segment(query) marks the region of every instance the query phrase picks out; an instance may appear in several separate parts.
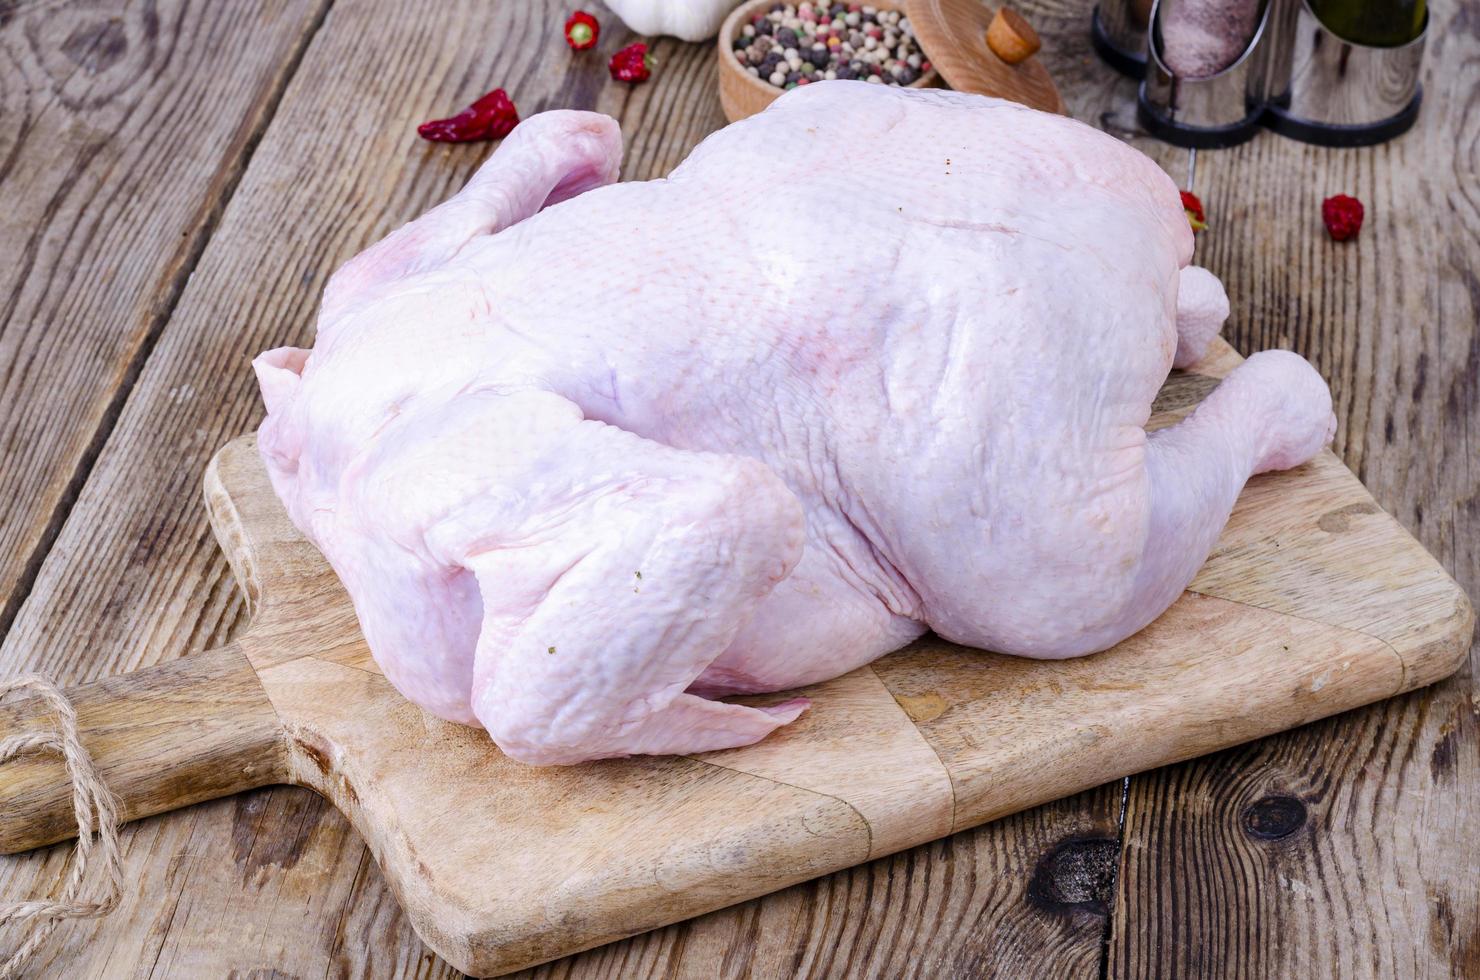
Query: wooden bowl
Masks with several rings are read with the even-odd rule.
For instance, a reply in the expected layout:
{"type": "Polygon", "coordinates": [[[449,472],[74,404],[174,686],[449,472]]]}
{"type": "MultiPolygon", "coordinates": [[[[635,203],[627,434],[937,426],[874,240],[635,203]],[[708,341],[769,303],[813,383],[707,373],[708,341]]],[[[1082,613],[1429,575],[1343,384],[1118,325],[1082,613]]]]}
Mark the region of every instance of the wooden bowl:
{"type": "MultiPolygon", "coordinates": [[[[744,25],[757,13],[768,10],[777,0],[750,0],[734,10],[722,25],[718,36],[719,90],[723,110],[729,121],[734,122],[752,115],[764,109],[785,91],[758,77],[750,75],[739,63],[732,49],[734,40],[744,25]]],[[[938,83],[938,73],[932,67],[907,87],[914,88],[927,88],[938,83]]],[[[871,5],[883,10],[898,10],[903,12],[904,3],[890,0],[873,0],[871,5]]]]}

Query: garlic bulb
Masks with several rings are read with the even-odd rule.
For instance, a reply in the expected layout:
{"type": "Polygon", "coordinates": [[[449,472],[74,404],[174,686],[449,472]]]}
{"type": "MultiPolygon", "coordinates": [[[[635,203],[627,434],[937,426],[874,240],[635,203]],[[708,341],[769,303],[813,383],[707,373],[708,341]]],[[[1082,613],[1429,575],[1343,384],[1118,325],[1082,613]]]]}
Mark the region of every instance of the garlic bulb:
{"type": "Polygon", "coordinates": [[[632,30],[645,35],[672,35],[687,41],[699,41],[715,36],[724,19],[738,4],[737,0],[606,0],[607,6],[623,20],[632,30]]]}

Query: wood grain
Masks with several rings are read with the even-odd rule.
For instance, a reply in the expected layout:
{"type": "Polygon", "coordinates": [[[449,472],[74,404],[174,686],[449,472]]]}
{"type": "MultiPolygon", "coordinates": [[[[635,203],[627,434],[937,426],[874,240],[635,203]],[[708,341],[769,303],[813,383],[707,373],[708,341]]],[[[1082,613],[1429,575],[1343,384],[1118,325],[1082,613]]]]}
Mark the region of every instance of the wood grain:
{"type": "MultiPolygon", "coordinates": [[[[965,831],[934,844],[539,968],[520,978],[700,977],[733,976],[875,977],[884,976],[1099,978],[1116,868],[1122,787],[1118,780],[1096,790],[965,831]],[[902,878],[940,899],[907,905],[899,898],[902,878]]],[[[1035,0],[1018,6],[1032,20],[1045,44],[1040,55],[1064,94],[1070,114],[1133,143],[1183,180],[1187,153],[1145,138],[1135,121],[1135,85],[1101,65],[1091,52],[1086,24],[1090,5],[1082,0],[1035,0]]],[[[384,950],[367,951],[352,943],[339,945],[335,969],[350,975],[441,976],[426,960],[372,862],[365,863],[357,887],[363,896],[350,921],[392,929],[384,950]]]]}
{"type": "MultiPolygon", "coordinates": [[[[1102,934],[1115,866],[1119,793],[1093,791],[1007,818],[991,825],[752,901],[515,975],[521,980],[649,976],[684,978],[805,977],[1096,977],[1102,934]]],[[[403,951],[394,960],[381,948],[365,951],[346,944],[335,968],[349,975],[443,976],[436,965],[413,957],[419,945],[396,904],[380,902],[364,906],[374,916],[354,914],[347,926],[388,930],[390,948],[403,951]]]]}
{"type": "Polygon", "coordinates": [[[1064,113],[1067,105],[1043,59],[1031,57],[1032,51],[1018,51],[1023,56],[1011,64],[988,46],[988,35],[995,23],[996,9],[977,0],[907,0],[906,9],[924,50],[949,85],[959,90],[1008,99],[1045,112],[1064,113]]]}
{"type": "MultiPolygon", "coordinates": [[[[1212,191],[1216,230],[1202,239],[1200,258],[1225,275],[1238,264],[1233,334],[1247,351],[1288,336],[1336,380],[1346,456],[1391,508],[1474,590],[1475,480],[1466,437],[1475,402],[1474,157],[1477,118],[1451,109],[1422,152],[1393,156],[1393,148],[1285,157],[1279,167],[1249,165],[1216,181],[1210,168],[1224,154],[1203,154],[1199,191],[1212,191]],[[1362,260],[1311,239],[1291,252],[1284,216],[1325,191],[1305,185],[1355,174],[1405,207],[1423,228],[1401,250],[1364,232],[1362,260]],[[1380,294],[1386,319],[1374,317],[1342,292],[1354,283],[1380,294]],[[1415,257],[1441,261],[1425,285],[1390,272],[1415,257]],[[1422,206],[1433,201],[1461,212],[1457,225],[1433,222],[1422,206]],[[1241,215],[1246,228],[1222,246],[1222,215],[1241,215]],[[1429,175],[1430,160],[1455,161],[1453,174],[1429,175]],[[1385,406],[1396,434],[1388,444],[1385,406]]],[[[127,833],[137,890],[103,927],[77,926],[41,968],[67,975],[319,974],[432,976],[446,973],[407,931],[376,870],[343,820],[302,791],[272,790],[136,825],[127,833]],[[222,943],[210,931],[230,925],[222,943]]],[[[973,975],[1096,976],[1102,913],[1076,910],[1089,924],[1068,928],[1064,914],[1031,904],[1029,868],[1076,828],[1113,839],[1119,785],[739,907],[584,955],[546,970],[565,977],[683,973],[686,963],[721,964],[727,972],[797,962],[814,975],[865,975],[941,962],[973,975]],[[942,899],[915,905],[896,901],[903,863],[925,853],[942,856],[939,864],[910,864],[908,875],[942,899]]],[[[112,510],[93,500],[54,561],[52,592],[38,609],[25,644],[7,647],[10,666],[28,661],[43,640],[87,653],[49,658],[70,677],[94,676],[222,641],[243,608],[193,506],[197,471],[187,481],[136,488],[112,510]],[[62,571],[95,551],[112,583],[68,584],[62,571]],[[90,534],[136,511],[148,518],[112,538],[90,534]],[[67,588],[90,589],[68,613],[46,614],[65,605],[67,588]]],[[[375,128],[417,121],[396,92],[378,90],[355,126],[339,128],[347,156],[335,174],[363,182],[329,197],[330,218],[317,214],[312,192],[287,198],[296,181],[280,164],[270,179],[299,212],[263,207],[270,190],[261,187],[232,264],[262,292],[288,291],[295,270],[310,297],[335,262],[452,190],[471,168],[477,149],[429,152],[416,168],[383,144],[369,150],[375,128]],[[286,231],[297,268],[256,269],[245,253],[270,257],[286,231]]],[[[481,90],[486,70],[515,64],[514,46],[559,51],[544,10],[516,19],[501,1],[481,12],[500,27],[495,44],[467,8],[451,9],[433,41],[388,14],[351,16],[344,46],[329,51],[355,67],[340,85],[324,67],[315,79],[324,115],[299,94],[295,127],[342,115],[377,57],[389,84],[439,110],[481,90]],[[438,49],[437,104],[403,62],[416,42],[438,49]]],[[[662,40],[663,69],[650,84],[626,92],[607,85],[602,64],[548,61],[514,74],[537,106],[595,105],[622,118],[628,139],[628,176],[663,173],[722,120],[712,89],[710,52],[662,40]]],[[[1452,765],[1441,814],[1475,813],[1475,696],[1467,681],[1434,709],[1381,719],[1386,732],[1417,723],[1423,737],[1329,776],[1366,787],[1373,800],[1414,799],[1404,772],[1452,765]]],[[[1092,61],[1084,36],[1087,2],[1044,0],[1026,6],[1074,114],[1120,135],[1135,136],[1129,85],[1092,61]]],[[[1475,832],[1460,821],[1442,833],[1424,825],[1448,844],[1442,860],[1422,862],[1422,886],[1439,894],[1428,922],[1463,968],[1476,928],[1473,870],[1457,847],[1475,832]]],[[[1456,80],[1446,99],[1473,98],[1473,3],[1455,9],[1452,29],[1436,35],[1429,64],[1456,80]]],[[[1393,950],[1412,937],[1392,924],[1397,908],[1363,920],[1366,936],[1323,928],[1342,912],[1297,910],[1302,948],[1368,942],[1393,950]]],[[[195,405],[161,432],[153,463],[201,462],[221,428],[194,435],[212,410],[195,405]]],[[[8,898],[45,887],[64,871],[66,848],[0,866],[0,889],[8,898]]],[[[1154,973],[1179,936],[1203,936],[1183,921],[1130,962],[1154,973]]],[[[1185,154],[1140,142],[1182,182],[1185,154]]],[[[1197,895],[1245,902],[1237,884],[1217,892],[1203,878],[1197,895]]],[[[219,335],[241,328],[240,315],[221,305],[219,335]]],[[[1408,850],[1375,858],[1388,869],[1415,862],[1408,850]]],[[[1235,954],[1204,961],[1230,975],[1244,961],[1235,954]]],[[[176,362],[194,357],[192,334],[168,351],[176,362]]],[[[1346,869],[1341,887],[1358,903],[1368,900],[1346,869]]],[[[208,390],[223,413],[242,393],[208,390]]],[[[290,340],[306,321],[283,325],[273,339],[290,340]]],[[[158,383],[146,397],[163,403],[171,391],[158,383]]],[[[1288,902],[1248,920],[1291,913],[1288,902]]],[[[1367,826],[1359,808],[1341,826],[1367,826]]],[[[13,94],[10,77],[0,70],[0,91],[13,94]]],[[[1235,154],[1263,152],[1264,138],[1235,154]]],[[[1434,115],[1433,81],[1423,127],[1434,115]]]]}
{"type": "MultiPolygon", "coordinates": [[[[119,820],[128,821],[286,780],[289,762],[278,716],[244,652],[233,644],[223,648],[144,671],[110,677],[66,690],[77,712],[79,737],[95,763],[101,778],[118,799],[119,820]]],[[[27,850],[70,838],[77,832],[70,786],[62,760],[50,755],[27,755],[5,765],[0,775],[0,854],[27,850]]],[[[0,732],[11,733],[49,729],[48,711],[39,697],[0,705],[0,732]]]]}
{"type": "MultiPolygon", "coordinates": [[[[243,363],[260,346],[302,339],[323,278],[342,259],[450,193],[481,159],[481,148],[440,149],[397,140],[422,114],[457,105],[490,82],[515,83],[523,111],[570,105],[599,108],[621,118],[627,144],[624,175],[638,178],[666,173],[724,119],[713,91],[712,49],[663,39],[653,49],[664,67],[649,84],[632,88],[608,84],[602,59],[547,58],[560,44],[550,33],[551,4],[523,16],[504,2],[490,9],[456,6],[431,25],[403,25],[387,12],[342,1],[303,64],[313,80],[292,92],[280,108],[284,136],[258,153],[278,160],[269,176],[244,179],[242,189],[257,188],[236,231],[222,237],[218,276],[242,275],[246,281],[192,314],[185,335],[159,351],[151,367],[160,374],[130,409],[139,421],[119,439],[117,458],[53,555],[48,595],[32,605],[27,635],[7,645],[11,664],[62,669],[67,657],[42,636],[90,653],[78,667],[94,674],[123,670],[221,642],[244,611],[196,507],[196,487],[182,479],[161,488],[148,473],[196,473],[217,440],[250,424],[258,410],[243,363]],[[224,345],[246,320],[274,325],[270,335],[233,344],[227,371],[212,363],[176,381],[165,367],[211,353],[202,336],[224,345]],[[298,159],[292,140],[324,124],[334,128],[330,147],[306,140],[324,159],[298,159]],[[136,442],[154,447],[123,494],[110,501],[136,442]],[[108,578],[67,577],[83,554],[94,555],[108,578]],[[293,250],[263,270],[257,267],[286,226],[293,250]],[[281,294],[293,301],[290,313],[241,300],[281,294]],[[274,199],[299,185],[294,166],[321,178],[282,203],[274,199]],[[338,125],[351,106],[362,123],[338,125]],[[409,66],[405,59],[419,49],[436,49],[409,66]],[[219,388],[222,377],[238,382],[229,392],[219,388]],[[216,415],[236,411],[225,426],[216,415]]],[[[297,975],[310,962],[425,962],[428,957],[378,942],[342,925],[394,903],[351,828],[331,810],[316,814],[308,830],[276,805],[239,827],[232,804],[221,803],[131,828],[130,872],[141,885],[109,922],[72,931],[56,962],[84,974],[106,971],[145,973],[180,956],[204,973],[281,969],[297,975]],[[232,909],[234,927],[252,934],[243,945],[216,944],[190,927],[194,908],[232,909]],[[252,869],[234,856],[254,842],[307,838],[283,860],[252,869]],[[277,901],[318,888],[324,895],[300,916],[278,917],[277,901]],[[332,867],[294,855],[331,855],[347,848],[360,856],[332,867]],[[334,900],[342,883],[353,884],[349,906],[334,900]],[[270,950],[293,951],[273,961],[270,950]]],[[[960,955],[983,960],[991,950],[1015,950],[1004,964],[1031,954],[1030,937],[1058,935],[1039,961],[1047,972],[1091,976],[1100,938],[1092,927],[1061,934],[1058,918],[1029,908],[1020,919],[1040,922],[1039,932],[998,936],[985,921],[957,929],[950,923],[970,913],[953,905],[940,907],[941,928],[972,940],[960,955]]],[[[1080,11],[1062,3],[1038,27],[1064,41],[1060,77],[1071,77],[1087,117],[1125,136],[1132,87],[1087,59],[1080,11]]],[[[981,879],[995,883],[1000,907],[1023,901],[1029,880],[1014,873],[1024,854],[1044,853],[1057,843],[1056,823],[1005,821],[975,833],[951,852],[971,853],[981,879]]],[[[837,963],[867,959],[866,940],[841,927],[866,909],[868,870],[845,873],[846,887],[802,886],[829,899],[814,922],[840,937],[837,963]]],[[[60,877],[66,851],[55,850],[3,868],[6,895],[35,892],[60,877]]],[[[902,955],[928,951],[929,932],[886,921],[902,955]]],[[[1118,784],[1080,804],[1097,824],[1119,810],[1118,784]]],[[[632,40],[610,26],[602,52],[632,40]]],[[[301,796],[304,791],[274,789],[262,798],[301,796]]],[[[756,941],[747,931],[730,934],[737,945],[756,941]]]]}
{"type": "MultiPolygon", "coordinates": [[[[1252,577],[1265,599],[1216,596],[1229,585],[1199,584],[1149,627],[1103,654],[1066,661],[1036,661],[967,650],[931,637],[845,676],[802,689],[813,705],[803,717],[756,745],[686,758],[637,758],[562,768],[533,769],[507,760],[480,731],[432,719],[399,695],[367,654],[346,595],[320,556],[297,535],[273,492],[252,435],[224,446],[206,472],[206,498],[214,528],[254,604],[254,626],[232,646],[75,690],[84,740],[132,815],[233,791],[271,777],[312,787],[335,805],[361,834],[418,934],[452,966],[480,975],[498,975],[672,923],[1092,787],[1097,779],[1204,753],[1391,695],[1423,677],[1407,661],[1418,650],[1439,670],[1452,669],[1475,621],[1467,600],[1411,538],[1390,522],[1372,522],[1323,538],[1310,534],[1333,514],[1375,511],[1366,491],[1335,460],[1267,476],[1272,501],[1240,499],[1231,527],[1236,542],[1213,561],[1232,588],[1252,577]],[[1401,580],[1413,621],[1368,610],[1388,603],[1393,579],[1401,580]],[[1309,596],[1311,568],[1321,568],[1332,587],[1309,596]],[[1382,624],[1386,637],[1347,627],[1369,620],[1382,624]],[[1256,528],[1257,543],[1242,546],[1243,527],[1256,528]]],[[[63,779],[41,765],[0,768],[0,800],[22,833],[28,814],[66,815],[63,779]]],[[[1167,382],[1153,422],[1158,427],[1185,413],[1215,381],[1179,371],[1167,382]]]]}
{"type": "MultiPolygon", "coordinates": [[[[714,95],[712,49],[663,39],[653,46],[664,70],[644,87],[610,83],[604,59],[632,39],[598,6],[608,30],[598,51],[581,59],[567,53],[558,33],[566,12],[553,4],[467,2],[439,6],[434,17],[406,17],[400,4],[341,0],[323,21],[229,205],[217,232],[163,331],[112,434],[0,652],[0,670],[41,669],[70,680],[133,669],[220,644],[245,620],[245,604],[209,531],[200,502],[199,477],[210,455],[230,437],[254,426],[261,411],[246,360],[264,346],[308,341],[323,280],[341,261],[452,193],[487,154],[487,146],[435,147],[415,139],[414,126],[501,83],[516,93],[522,112],[569,105],[597,108],[621,117],[628,141],[624,173],[639,177],[667,173],[704,136],[725,123],[714,95]]],[[[37,967],[90,975],[187,969],[191,976],[278,970],[298,974],[329,961],[364,852],[358,834],[332,810],[266,805],[251,822],[237,823],[233,805],[198,807],[157,827],[127,828],[126,873],[142,884],[109,921],[73,928],[37,967]],[[240,857],[306,834],[304,846],[260,867],[240,857]],[[217,943],[197,927],[229,918],[237,942],[217,943]],[[305,831],[300,812],[316,814],[305,831]]],[[[66,848],[58,848],[0,866],[0,894],[12,899],[48,891],[65,871],[66,848]]],[[[279,789],[266,799],[312,797],[304,790],[279,789]]]]}
{"type": "Polygon", "coordinates": [[[0,231],[0,475],[0,630],[9,623],[110,427],[126,392],[161,328],[276,102],[321,4],[316,0],[288,0],[272,4],[159,2],[4,5],[0,11],[0,200],[6,201],[0,231]]]}
{"type": "MultiPolygon", "coordinates": [[[[323,3],[291,0],[262,4],[163,2],[0,4],[0,175],[0,257],[0,453],[0,634],[11,622],[143,364],[272,111],[323,3]]],[[[45,892],[65,874],[69,846],[0,867],[0,889],[11,899],[45,892]]],[[[76,647],[58,650],[50,669],[61,680],[72,681],[109,674],[114,650],[94,658],[76,647]]],[[[153,944],[147,920],[128,955],[146,960],[153,944]]],[[[60,941],[32,963],[41,974],[52,968],[66,943],[60,941]]],[[[136,876],[139,889],[157,888],[164,862],[136,876]]],[[[10,657],[1,669],[10,674],[29,667],[26,658],[10,657]]],[[[132,893],[114,919],[121,923],[135,914],[132,893]]],[[[0,948],[14,949],[13,931],[0,932],[0,948]]],[[[75,638],[60,630],[45,641],[68,644],[75,638]]],[[[140,835],[145,851],[159,838],[151,829],[140,835]]]]}
{"type": "MultiPolygon", "coordinates": [[[[887,976],[892,977],[1091,977],[1097,975],[1105,909],[1113,881],[1118,795],[1095,791],[994,823],[992,832],[965,833],[842,873],[514,975],[520,979],[654,976],[695,978],[887,976]]],[[[424,950],[397,904],[377,888],[352,903],[332,974],[347,976],[460,976],[424,950]],[[384,937],[374,944],[361,941],[365,935],[384,937]]]]}
{"type": "MultiPolygon", "coordinates": [[[[1474,657],[1458,675],[1431,688],[1249,746],[1132,779],[1109,971],[1112,976],[1336,976],[1475,977],[1480,971],[1480,690],[1474,657]]],[[[1199,154],[1197,182],[1214,227],[1199,242],[1199,259],[1227,282],[1235,314],[1227,333],[1242,350],[1290,346],[1309,357],[1332,383],[1340,423],[1336,449],[1398,520],[1423,541],[1473,596],[1480,588],[1480,472],[1474,446],[1480,417],[1480,103],[1480,6],[1467,2],[1432,7],[1423,109],[1415,130],[1392,144],[1360,151],[1315,149],[1264,134],[1236,151],[1199,154]],[[1356,241],[1334,244],[1320,227],[1319,201],[1336,192],[1356,195],[1367,206],[1366,224],[1356,241]]],[[[1333,538],[1376,515],[1334,511],[1328,522],[1333,538]]]]}

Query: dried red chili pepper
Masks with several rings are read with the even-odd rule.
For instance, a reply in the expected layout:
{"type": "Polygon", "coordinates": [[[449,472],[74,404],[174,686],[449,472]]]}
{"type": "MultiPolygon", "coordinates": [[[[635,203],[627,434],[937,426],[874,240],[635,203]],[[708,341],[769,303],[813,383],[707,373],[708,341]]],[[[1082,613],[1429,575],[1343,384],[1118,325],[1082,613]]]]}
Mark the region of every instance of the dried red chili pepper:
{"type": "Polygon", "coordinates": [[[1192,229],[1196,232],[1207,230],[1208,226],[1203,206],[1199,198],[1194,194],[1188,191],[1180,191],[1181,201],[1192,229]]]}
{"type": "Polygon", "coordinates": [[[646,43],[639,42],[622,49],[612,56],[608,65],[611,76],[614,80],[636,83],[647,81],[656,62],[647,52],[646,43]]]}
{"type": "Polygon", "coordinates": [[[499,88],[483,96],[461,112],[449,118],[430,121],[418,126],[417,132],[425,140],[441,142],[466,142],[498,139],[508,135],[520,120],[516,108],[504,90],[499,88]]]}
{"type": "Polygon", "coordinates": [[[595,17],[587,12],[579,10],[571,15],[564,25],[565,40],[573,50],[586,50],[596,46],[599,34],[599,24],[595,17]]]}
{"type": "Polygon", "coordinates": [[[1322,201],[1322,220],[1332,239],[1336,241],[1345,241],[1357,235],[1362,225],[1364,217],[1364,207],[1358,199],[1344,194],[1339,194],[1322,201]]]}

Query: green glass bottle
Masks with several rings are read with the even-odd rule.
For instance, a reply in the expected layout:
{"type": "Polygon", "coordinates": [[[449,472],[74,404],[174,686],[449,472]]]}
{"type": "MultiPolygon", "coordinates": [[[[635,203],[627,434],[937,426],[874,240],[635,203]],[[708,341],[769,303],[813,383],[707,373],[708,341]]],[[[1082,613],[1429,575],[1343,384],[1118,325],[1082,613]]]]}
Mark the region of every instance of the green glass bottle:
{"type": "Polygon", "coordinates": [[[1418,37],[1425,24],[1426,0],[1309,0],[1311,9],[1327,28],[1345,40],[1356,44],[1372,46],[1396,46],[1408,43],[1418,37]]]}

